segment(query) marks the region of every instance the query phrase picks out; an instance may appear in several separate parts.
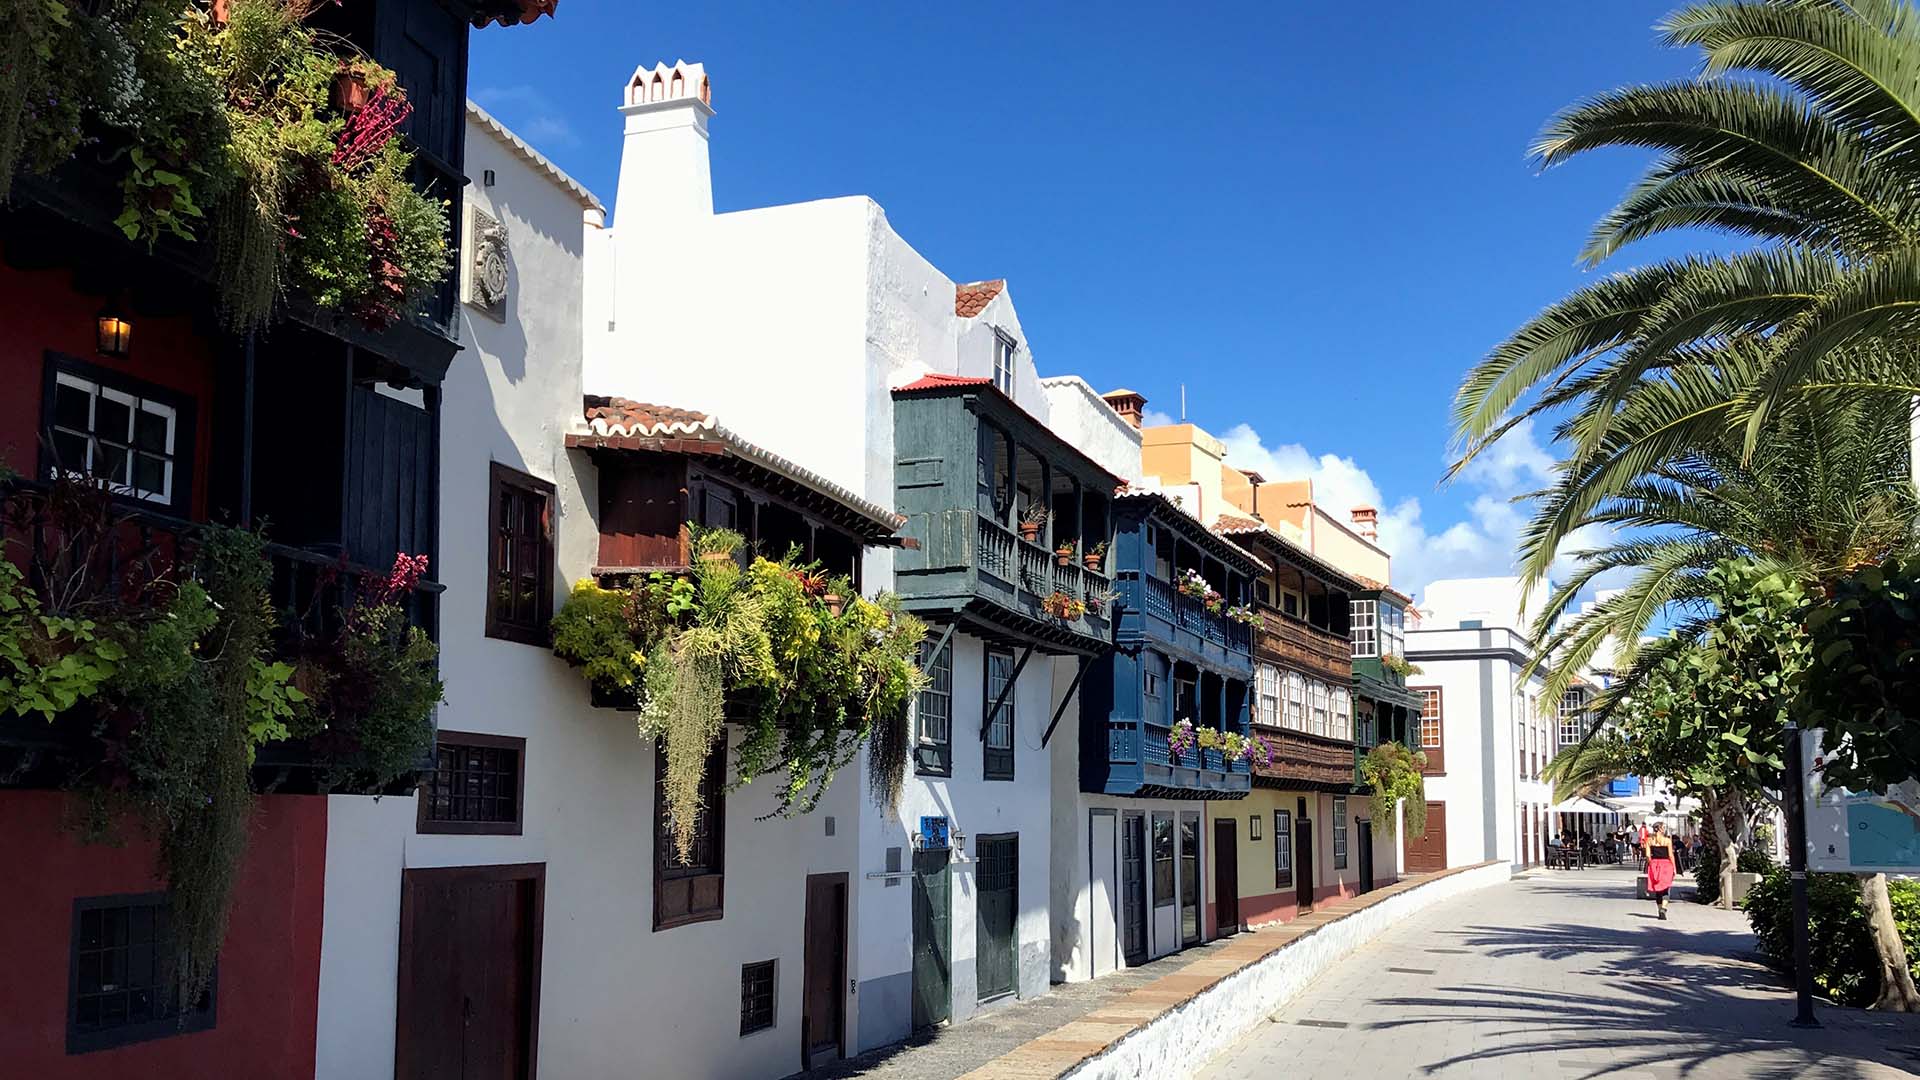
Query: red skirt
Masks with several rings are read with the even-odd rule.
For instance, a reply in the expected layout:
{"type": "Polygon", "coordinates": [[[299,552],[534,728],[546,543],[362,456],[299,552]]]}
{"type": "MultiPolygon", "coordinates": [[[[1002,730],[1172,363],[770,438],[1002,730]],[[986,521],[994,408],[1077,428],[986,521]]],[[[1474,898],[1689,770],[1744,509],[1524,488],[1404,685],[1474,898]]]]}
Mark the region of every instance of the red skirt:
{"type": "Polygon", "coordinates": [[[1664,896],[1671,889],[1675,874],[1675,864],[1671,858],[1652,858],[1647,861],[1647,872],[1649,892],[1656,896],[1664,896]]]}

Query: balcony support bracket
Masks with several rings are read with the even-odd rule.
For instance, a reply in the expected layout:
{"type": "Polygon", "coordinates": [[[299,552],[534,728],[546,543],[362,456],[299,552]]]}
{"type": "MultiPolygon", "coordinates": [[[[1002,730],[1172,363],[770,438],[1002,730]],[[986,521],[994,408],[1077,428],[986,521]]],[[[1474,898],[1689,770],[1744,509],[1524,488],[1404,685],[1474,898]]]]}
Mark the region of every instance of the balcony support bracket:
{"type": "Polygon", "coordinates": [[[1021,654],[1006,684],[992,706],[986,712],[980,732],[980,741],[984,744],[993,718],[1016,686],[1020,675],[1034,651],[1034,646],[1028,645],[1021,654]]]}
{"type": "Polygon", "coordinates": [[[1090,664],[1091,656],[1081,655],[1076,673],[1043,735],[1041,746],[1043,750],[1047,747],[1050,738],[1067,708],[1069,703],[1073,701],[1090,664]]]}

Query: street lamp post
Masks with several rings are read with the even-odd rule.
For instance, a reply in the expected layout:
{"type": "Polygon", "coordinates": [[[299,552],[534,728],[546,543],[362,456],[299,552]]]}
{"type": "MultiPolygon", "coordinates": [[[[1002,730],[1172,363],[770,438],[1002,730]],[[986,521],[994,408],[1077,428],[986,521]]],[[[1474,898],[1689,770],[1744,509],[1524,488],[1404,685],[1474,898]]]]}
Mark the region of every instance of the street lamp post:
{"type": "Polygon", "coordinates": [[[1807,871],[1807,835],[1805,811],[1805,781],[1801,742],[1804,734],[1797,724],[1788,724],[1785,730],[1785,794],[1792,915],[1792,939],[1796,992],[1796,1014],[1792,1026],[1812,1029],[1821,1026],[1813,1011],[1813,976],[1810,959],[1809,924],[1809,893],[1807,871]]]}

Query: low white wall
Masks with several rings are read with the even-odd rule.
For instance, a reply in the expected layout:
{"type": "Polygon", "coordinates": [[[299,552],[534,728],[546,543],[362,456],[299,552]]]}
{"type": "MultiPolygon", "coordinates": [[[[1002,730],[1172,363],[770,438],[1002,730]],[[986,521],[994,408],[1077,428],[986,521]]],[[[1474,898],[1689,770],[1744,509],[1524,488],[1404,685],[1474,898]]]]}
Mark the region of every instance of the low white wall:
{"type": "Polygon", "coordinates": [[[1225,979],[1180,1006],[1136,1029],[1098,1056],[1086,1060],[1065,1075],[1092,1080],[1159,1080],[1171,1076],[1188,1076],[1252,1030],[1344,956],[1413,913],[1447,899],[1511,879],[1511,866],[1499,862],[1462,871],[1398,894],[1301,937],[1277,953],[1225,979]]]}

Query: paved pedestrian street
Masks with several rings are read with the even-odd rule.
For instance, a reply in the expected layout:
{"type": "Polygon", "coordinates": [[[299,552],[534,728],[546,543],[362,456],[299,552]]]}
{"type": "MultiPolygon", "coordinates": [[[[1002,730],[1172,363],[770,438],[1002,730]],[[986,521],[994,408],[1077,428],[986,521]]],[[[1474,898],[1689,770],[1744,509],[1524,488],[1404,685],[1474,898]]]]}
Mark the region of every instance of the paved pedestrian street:
{"type": "Polygon", "coordinates": [[[1204,1080],[1288,1077],[1461,1077],[1542,1080],[1709,1080],[1713,1078],[1867,1078],[1915,1076],[1920,1068],[1920,1018],[1819,1006],[1820,1030],[1792,1029],[1793,997],[1783,979],[1752,957],[1753,939],[1742,914],[1676,902],[1666,923],[1655,920],[1652,903],[1633,899],[1634,875],[1622,869],[1593,869],[1576,872],[1540,872],[1433,906],[1352,954],[1200,1073],[1204,1080]]]}

